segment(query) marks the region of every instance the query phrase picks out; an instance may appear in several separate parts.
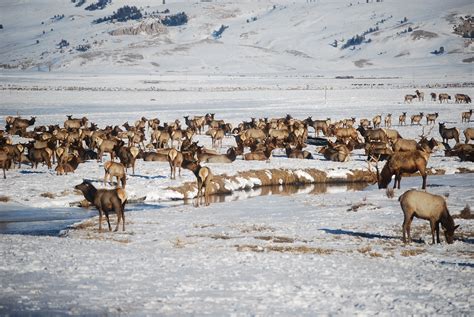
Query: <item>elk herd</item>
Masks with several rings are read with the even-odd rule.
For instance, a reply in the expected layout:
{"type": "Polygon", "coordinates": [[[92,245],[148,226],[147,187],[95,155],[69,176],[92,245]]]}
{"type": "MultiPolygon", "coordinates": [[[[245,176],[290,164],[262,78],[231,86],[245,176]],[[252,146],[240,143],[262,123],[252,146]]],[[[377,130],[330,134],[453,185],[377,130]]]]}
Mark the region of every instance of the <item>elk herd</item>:
{"type": "MultiPolygon", "coordinates": [[[[251,118],[236,125],[217,119],[213,113],[193,117],[183,116],[184,124],[178,119],[171,122],[163,122],[158,118],[141,118],[132,124],[128,123],[100,128],[85,117],[75,118],[68,116],[62,125],[34,126],[36,118],[6,117],[6,130],[0,132],[0,161],[5,179],[7,169],[27,163],[36,169],[40,162],[50,169],[56,164],[55,170],[58,175],[73,173],[84,161],[95,160],[101,163],[106,155],[111,159],[104,163],[104,183],[117,179],[117,189],[96,189],[88,180],[76,186],[88,201],[98,208],[100,217],[99,228],[104,213],[111,230],[108,213],[114,211],[118,216],[117,231],[121,219],[125,230],[124,206],[126,202],[125,186],[129,167],[135,175],[135,160],[169,162],[171,180],[181,175],[181,167],[195,174],[198,192],[196,205],[203,200],[208,206],[213,176],[208,164],[219,163],[231,164],[240,157],[244,160],[270,161],[275,150],[291,159],[323,159],[338,162],[346,162],[351,159],[354,150],[362,150],[369,164],[375,164],[379,188],[386,188],[394,176],[394,187],[400,188],[401,175],[419,172],[423,180],[421,188],[426,189],[427,164],[434,149],[443,144],[446,156],[457,156],[463,161],[474,161],[474,145],[470,143],[474,138],[474,128],[467,128],[463,131],[465,142],[461,143],[461,131],[455,127],[447,127],[445,123],[438,122],[440,139],[428,138],[439,119],[439,112],[408,114],[404,112],[398,116],[398,125],[401,130],[410,118],[410,125],[423,125],[423,117],[427,120],[418,140],[404,138],[399,130],[393,129],[391,113],[384,115],[378,114],[370,118],[360,118],[357,122],[355,117],[334,121],[330,119],[314,119],[310,116],[305,119],[297,119],[289,115],[279,118],[251,118]],[[197,134],[200,140],[209,136],[212,145],[209,149],[195,141],[197,134]],[[24,142],[13,143],[12,135],[19,135],[24,142]],[[223,141],[234,144],[222,153],[223,141]],[[320,148],[315,152],[305,149],[309,144],[320,148]],[[378,166],[379,161],[386,161],[380,173],[378,166]],[[452,139],[456,143],[451,146],[452,139]]],[[[455,227],[449,220],[445,206],[441,203],[436,217],[427,216],[420,210],[423,206],[414,202],[430,198],[421,193],[407,192],[399,198],[405,217],[403,229],[410,240],[410,222],[414,215],[431,221],[433,236],[436,230],[439,242],[439,221],[453,233],[455,227]]],[[[424,93],[416,89],[416,95],[405,95],[405,102],[424,99],[424,93]]],[[[437,99],[442,103],[451,100],[450,95],[430,93],[433,101],[437,99]]],[[[471,103],[469,95],[455,94],[455,102],[471,103]]],[[[461,122],[470,122],[472,109],[461,113],[461,122]]]]}

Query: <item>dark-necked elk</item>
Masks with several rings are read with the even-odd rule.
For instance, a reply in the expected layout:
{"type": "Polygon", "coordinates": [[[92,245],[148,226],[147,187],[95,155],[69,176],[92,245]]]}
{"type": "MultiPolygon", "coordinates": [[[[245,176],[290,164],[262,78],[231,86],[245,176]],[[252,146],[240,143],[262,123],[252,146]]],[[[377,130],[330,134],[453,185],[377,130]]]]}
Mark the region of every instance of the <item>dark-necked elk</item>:
{"type": "Polygon", "coordinates": [[[449,143],[447,142],[451,139],[454,139],[456,142],[456,144],[459,143],[459,136],[460,132],[459,129],[455,128],[456,127],[450,128],[446,128],[445,123],[439,123],[439,132],[443,140],[443,143],[449,143]]]}
{"type": "Polygon", "coordinates": [[[419,124],[421,125],[421,121],[423,117],[423,112],[419,112],[421,113],[413,115],[411,117],[411,125],[416,124],[414,123],[419,124]]]}
{"type": "Polygon", "coordinates": [[[95,206],[99,211],[99,232],[102,232],[102,222],[103,214],[105,213],[108,225],[109,231],[111,231],[111,227],[109,219],[109,212],[115,212],[117,215],[117,223],[114,231],[118,230],[121,219],[122,221],[122,230],[125,231],[125,222],[124,209],[127,199],[126,192],[122,188],[118,188],[109,190],[105,189],[96,189],[90,182],[84,181],[82,183],[75,186],[75,189],[80,190],[83,194],[86,200],[95,206]]]}
{"type": "Polygon", "coordinates": [[[450,100],[451,100],[451,96],[446,93],[440,93],[438,96],[439,102],[442,103],[443,103],[444,100],[447,104],[449,99],[450,100]]]}
{"type": "Polygon", "coordinates": [[[461,161],[468,161],[473,162],[474,160],[474,145],[472,144],[464,144],[458,143],[451,149],[449,149],[445,150],[445,156],[455,156],[459,157],[461,161]]]}
{"type": "Polygon", "coordinates": [[[106,184],[108,178],[111,183],[114,176],[117,180],[117,187],[120,186],[120,181],[123,188],[125,188],[126,184],[126,177],[125,168],[123,164],[116,162],[110,161],[108,161],[104,163],[104,172],[105,170],[104,179],[104,184],[106,184]]]}
{"type": "Polygon", "coordinates": [[[471,99],[468,95],[464,94],[456,94],[455,97],[455,103],[471,103],[471,99]]]}
{"type": "Polygon", "coordinates": [[[428,193],[423,191],[419,191],[411,189],[407,191],[399,197],[399,201],[404,214],[404,219],[402,227],[403,233],[403,243],[411,242],[410,228],[414,217],[430,221],[432,239],[432,243],[435,244],[435,232],[436,234],[436,242],[440,244],[439,227],[440,222],[444,230],[446,241],[449,244],[453,243],[454,239],[454,231],[460,226],[455,226],[454,221],[448,210],[446,200],[441,196],[428,193]]]}
{"type": "Polygon", "coordinates": [[[436,119],[437,119],[439,115],[436,111],[436,113],[430,114],[426,114],[426,118],[427,124],[431,124],[429,123],[435,124],[436,119]]]}
{"type": "Polygon", "coordinates": [[[374,116],[372,120],[373,126],[375,128],[376,128],[380,127],[382,119],[381,115],[377,115],[375,116],[374,116]]]}
{"type": "Polygon", "coordinates": [[[309,151],[303,150],[301,145],[299,143],[295,148],[291,148],[291,147],[288,143],[285,147],[286,154],[288,158],[305,159],[313,159],[313,157],[311,153],[309,151]]]}
{"type": "Polygon", "coordinates": [[[178,167],[179,171],[179,176],[181,176],[181,169],[184,158],[182,153],[179,151],[173,148],[171,148],[168,154],[168,160],[170,167],[170,178],[172,179],[176,179],[176,170],[178,167]]]}
{"type": "Polygon", "coordinates": [[[68,118],[64,123],[64,128],[69,130],[70,129],[79,129],[82,127],[86,127],[87,125],[88,120],[86,117],[80,118],[82,119],[73,118],[69,114],[68,118]]]}
{"type": "Polygon", "coordinates": [[[437,97],[436,93],[432,92],[430,93],[431,99],[431,101],[436,101],[436,97],[437,97]]]}
{"type": "Polygon", "coordinates": [[[138,148],[131,146],[133,147],[129,147],[121,146],[116,153],[120,161],[125,167],[126,172],[129,167],[133,168],[132,169],[132,173],[135,174],[135,162],[140,150],[138,148]]]}
{"type": "Polygon", "coordinates": [[[186,169],[191,170],[195,176],[197,180],[197,187],[198,191],[196,199],[196,205],[199,206],[203,196],[203,186],[204,188],[204,197],[206,206],[210,204],[210,200],[211,184],[213,177],[213,175],[211,171],[208,167],[202,166],[196,161],[184,160],[181,166],[186,169]]]}
{"type": "Polygon", "coordinates": [[[351,139],[355,141],[358,141],[359,138],[358,137],[357,130],[354,128],[335,128],[332,134],[339,140],[344,141],[351,139]]]}
{"type": "Polygon", "coordinates": [[[473,110],[472,109],[468,110],[470,111],[462,112],[462,122],[469,122],[472,115],[473,110]]]}
{"type": "Polygon", "coordinates": [[[365,142],[375,142],[373,141],[387,142],[388,138],[384,130],[385,129],[380,128],[372,129],[365,129],[361,126],[360,125],[357,129],[362,136],[365,140],[365,142]]]}
{"type": "Polygon", "coordinates": [[[406,96],[405,94],[404,102],[407,103],[412,103],[413,99],[417,98],[417,95],[415,95],[407,94],[406,96]]]}
{"type": "Polygon", "coordinates": [[[465,143],[467,144],[471,141],[469,140],[474,140],[474,128],[466,128],[463,133],[465,137],[465,143]]]}
{"type": "Polygon", "coordinates": [[[32,146],[28,149],[28,158],[32,164],[32,168],[37,168],[39,162],[40,163],[41,162],[47,165],[47,166],[50,170],[52,167],[51,159],[53,154],[53,151],[49,148],[43,148],[37,149],[32,146]]]}
{"type": "Polygon", "coordinates": [[[309,126],[313,127],[314,130],[316,134],[316,136],[320,136],[319,135],[320,130],[326,137],[328,134],[328,122],[330,122],[330,120],[329,118],[325,120],[312,120],[312,117],[309,117],[302,122],[306,123],[309,126]]]}
{"type": "Polygon", "coordinates": [[[392,125],[392,114],[388,113],[384,119],[384,123],[385,127],[390,128],[392,125]]]}
{"type": "Polygon", "coordinates": [[[407,113],[405,112],[403,112],[402,115],[399,116],[399,125],[406,125],[406,119],[407,113]]]}
{"type": "Polygon", "coordinates": [[[75,173],[74,172],[77,168],[79,164],[79,163],[83,163],[83,162],[79,156],[75,155],[68,155],[67,159],[63,159],[60,163],[58,160],[58,165],[55,170],[57,173],[57,175],[61,175],[71,173],[75,173]]]}
{"type": "Polygon", "coordinates": [[[236,158],[236,147],[232,147],[228,149],[226,154],[204,154],[200,156],[200,162],[211,163],[232,163],[236,158]]]}
{"type": "Polygon", "coordinates": [[[258,150],[243,154],[243,158],[245,160],[252,160],[265,161],[270,159],[272,152],[275,148],[275,144],[269,144],[265,146],[264,146],[263,150],[258,150]]]}
{"type": "Polygon", "coordinates": [[[334,144],[330,142],[329,142],[328,146],[322,148],[319,152],[321,154],[328,160],[338,162],[346,162],[349,160],[350,156],[350,152],[346,145],[342,144],[334,144]]]}
{"type": "Polygon", "coordinates": [[[389,158],[379,175],[378,166],[376,165],[378,184],[378,188],[386,188],[391,181],[393,175],[395,175],[395,179],[394,188],[398,187],[400,189],[401,178],[403,173],[414,173],[419,171],[423,180],[422,189],[426,189],[426,180],[427,176],[426,167],[430,154],[424,151],[416,150],[415,151],[401,152],[396,152],[389,158]]]}
{"type": "Polygon", "coordinates": [[[2,168],[3,172],[4,179],[6,179],[6,170],[8,170],[12,164],[12,160],[10,156],[8,154],[8,150],[1,148],[0,149],[0,164],[2,168]]]}
{"type": "Polygon", "coordinates": [[[13,135],[14,134],[19,134],[21,135],[26,132],[26,129],[30,126],[34,125],[36,118],[37,117],[32,116],[30,120],[21,118],[19,117],[13,118],[13,122],[9,125],[10,127],[11,128],[6,131],[13,135]]]}
{"type": "Polygon", "coordinates": [[[118,150],[118,149],[124,145],[124,141],[117,139],[106,139],[98,138],[97,137],[96,142],[98,149],[98,161],[102,162],[102,157],[104,153],[110,153],[111,159],[113,162],[115,154],[118,150]]]}
{"type": "Polygon", "coordinates": [[[420,101],[424,101],[424,92],[421,92],[417,89],[415,92],[417,96],[419,102],[420,101]]]}

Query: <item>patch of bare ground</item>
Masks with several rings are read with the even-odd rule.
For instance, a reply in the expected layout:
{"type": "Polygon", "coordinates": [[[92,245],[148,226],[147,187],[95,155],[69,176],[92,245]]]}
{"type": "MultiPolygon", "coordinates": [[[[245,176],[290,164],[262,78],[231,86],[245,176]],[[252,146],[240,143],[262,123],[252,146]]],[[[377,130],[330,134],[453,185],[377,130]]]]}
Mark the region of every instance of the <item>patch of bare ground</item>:
{"type": "Polygon", "coordinates": [[[312,59],[312,57],[303,52],[295,50],[286,50],[285,52],[292,55],[299,57],[308,58],[308,59],[312,59]]]}
{"type": "Polygon", "coordinates": [[[315,247],[303,246],[280,246],[272,245],[263,247],[258,245],[252,245],[246,244],[248,245],[235,245],[238,252],[276,252],[292,254],[310,254],[327,255],[332,254],[335,250],[331,249],[319,248],[315,247]]]}
{"type": "Polygon", "coordinates": [[[356,212],[361,208],[363,207],[367,207],[374,206],[373,204],[368,202],[365,200],[363,200],[363,201],[352,204],[347,210],[347,211],[351,211],[356,212]]]}
{"type": "Polygon", "coordinates": [[[6,203],[10,201],[11,200],[10,197],[4,195],[0,195],[0,202],[6,203]]]}
{"type": "Polygon", "coordinates": [[[276,230],[275,229],[269,226],[261,225],[257,225],[253,224],[255,225],[240,225],[235,228],[239,230],[242,233],[263,232],[268,231],[272,232],[276,230]]]}
{"type": "Polygon", "coordinates": [[[56,197],[53,193],[49,192],[44,192],[46,193],[41,193],[40,196],[46,198],[48,198],[52,199],[56,197]]]}
{"type": "Polygon", "coordinates": [[[469,219],[474,219],[474,214],[471,213],[471,210],[469,205],[467,203],[466,206],[461,210],[459,214],[451,216],[454,218],[469,219]]]}
{"type": "Polygon", "coordinates": [[[413,256],[417,256],[426,252],[426,250],[424,249],[417,248],[415,249],[406,249],[401,251],[401,255],[405,257],[413,256]]]}
{"type": "Polygon", "coordinates": [[[370,60],[364,59],[359,59],[361,60],[354,61],[354,65],[359,68],[362,68],[366,66],[370,66],[374,64],[369,61],[370,60]]]}
{"type": "Polygon", "coordinates": [[[270,241],[274,243],[294,243],[296,239],[288,237],[278,236],[255,236],[254,238],[258,240],[270,241]]]}
{"type": "Polygon", "coordinates": [[[437,38],[438,36],[438,34],[432,32],[421,30],[415,30],[417,31],[413,31],[411,35],[412,40],[427,39],[437,38]]]}
{"type": "Polygon", "coordinates": [[[474,61],[474,57],[470,57],[470,58],[463,59],[462,62],[467,63],[473,63],[474,61]]]}

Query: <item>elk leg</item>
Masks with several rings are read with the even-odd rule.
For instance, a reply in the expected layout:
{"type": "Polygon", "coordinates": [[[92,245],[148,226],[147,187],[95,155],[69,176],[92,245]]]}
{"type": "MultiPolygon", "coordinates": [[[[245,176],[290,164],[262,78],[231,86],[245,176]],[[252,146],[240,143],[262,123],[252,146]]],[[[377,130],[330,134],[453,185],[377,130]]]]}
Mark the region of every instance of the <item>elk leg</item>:
{"type": "MultiPolygon", "coordinates": [[[[435,236],[436,226],[437,226],[435,221],[434,220],[430,220],[430,224],[432,237],[432,243],[434,246],[435,242],[435,236]]],[[[439,239],[439,236],[438,237],[439,239]]],[[[439,244],[439,241],[438,242],[439,244]]]]}
{"type": "Polygon", "coordinates": [[[402,229],[403,237],[402,239],[404,243],[407,243],[406,237],[407,227],[409,223],[409,220],[407,216],[405,214],[404,216],[404,220],[402,225],[402,229]]]}
{"type": "Polygon", "coordinates": [[[99,208],[99,232],[102,232],[102,223],[103,213],[102,209],[99,208]]]}
{"type": "Polygon", "coordinates": [[[422,185],[422,189],[426,189],[426,182],[427,176],[426,172],[423,176],[422,174],[422,178],[423,182],[422,185]]]}
{"type": "Polygon", "coordinates": [[[111,228],[110,222],[109,215],[108,211],[105,211],[105,214],[108,225],[109,231],[113,230],[111,228]]]}
{"type": "Polygon", "coordinates": [[[437,242],[439,245],[440,241],[440,234],[439,236],[440,230],[439,225],[440,223],[438,222],[440,221],[436,222],[435,227],[437,242]]]}
{"type": "Polygon", "coordinates": [[[411,235],[411,224],[414,217],[414,213],[412,216],[407,219],[407,223],[405,228],[407,235],[408,239],[408,243],[411,243],[412,242],[411,235]]]}
{"type": "Polygon", "coordinates": [[[125,231],[125,220],[124,211],[125,210],[121,209],[122,223],[122,231],[125,231]]]}

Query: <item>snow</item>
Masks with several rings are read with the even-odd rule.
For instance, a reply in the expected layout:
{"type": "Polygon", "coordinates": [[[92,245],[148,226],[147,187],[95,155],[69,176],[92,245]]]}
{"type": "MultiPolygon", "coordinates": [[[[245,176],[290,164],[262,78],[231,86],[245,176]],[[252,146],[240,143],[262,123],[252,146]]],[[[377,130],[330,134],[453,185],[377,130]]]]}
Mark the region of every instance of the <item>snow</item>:
{"type": "MultiPolygon", "coordinates": [[[[397,199],[405,190],[421,187],[421,177],[404,177],[393,199],[388,198],[385,190],[353,184],[314,184],[296,188],[282,185],[262,188],[260,178],[242,176],[242,171],[261,170],[270,180],[278,177],[271,170],[285,169],[306,180],[313,180],[307,169],[323,170],[331,180],[346,180],[351,171],[369,169],[363,151],[355,150],[347,163],[327,162],[312,145],[305,148],[313,154],[314,160],[287,159],[283,151],[275,150],[269,162],[243,161],[240,156],[231,164],[208,164],[214,175],[236,176],[223,182],[232,195],[212,197],[211,206],[198,208],[175,188],[196,178],[186,169],[175,180],[171,180],[168,162],[137,162],[136,172],[127,176],[127,195],[132,202],[126,206],[126,231],[98,233],[97,210],[74,207],[83,197],[72,189],[86,178],[99,187],[112,188],[103,184],[103,163],[86,161],[72,174],[59,176],[44,166],[33,169],[28,165],[7,171],[7,179],[0,180],[0,196],[9,202],[0,202],[0,315],[9,315],[273,315],[472,315],[473,220],[456,218],[456,243],[432,245],[429,222],[415,218],[412,227],[413,243],[405,246],[401,240],[402,212],[397,199]]],[[[101,127],[134,122],[143,116],[170,122],[183,117],[211,113],[233,125],[256,118],[292,117],[339,120],[353,117],[370,119],[375,115],[393,113],[393,125],[404,138],[417,138],[424,133],[439,140],[438,126],[398,126],[398,114],[439,113],[439,120],[463,130],[473,126],[473,122],[461,123],[460,115],[472,105],[430,102],[429,92],[474,95],[471,65],[462,61],[472,56],[473,46],[452,32],[453,20],[474,10],[473,1],[390,1],[367,4],[349,0],[289,1],[168,1],[165,7],[154,1],[114,1],[103,11],[86,12],[69,1],[50,0],[41,2],[5,0],[0,5],[3,23],[0,64],[21,68],[0,70],[0,127],[4,127],[7,115],[36,116],[36,125],[62,124],[67,115],[84,116],[101,127]],[[134,22],[91,25],[92,20],[109,14],[125,4],[141,6],[151,11],[169,9],[173,12],[185,11],[190,17],[189,24],[152,36],[112,36],[107,32],[134,22]],[[366,36],[373,41],[345,51],[328,44],[363,32],[383,18],[379,31],[366,36]],[[73,45],[97,41],[86,55],[54,48],[63,37],[73,45]],[[413,39],[412,34],[396,34],[408,27],[438,34],[431,38],[413,39]],[[405,104],[402,97],[417,89],[425,92],[425,101],[405,104]],[[222,25],[229,26],[218,40],[211,39],[211,33],[222,25]],[[448,53],[438,56],[428,53],[443,45],[448,53]],[[49,19],[56,14],[65,14],[65,18],[53,23],[49,19]],[[398,23],[407,15],[408,24],[398,23]],[[335,76],[355,76],[346,80],[335,76]]],[[[458,174],[474,170],[473,162],[462,162],[439,149],[432,154],[427,167],[446,174],[427,177],[428,192],[446,196],[451,215],[458,215],[466,205],[474,206],[473,173],[458,174]]],[[[225,138],[221,154],[235,144],[233,137],[225,138]]],[[[211,147],[209,136],[197,135],[199,143],[211,147]]],[[[14,136],[14,142],[28,141],[14,136]]]]}

